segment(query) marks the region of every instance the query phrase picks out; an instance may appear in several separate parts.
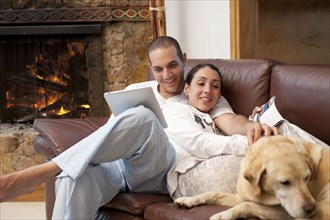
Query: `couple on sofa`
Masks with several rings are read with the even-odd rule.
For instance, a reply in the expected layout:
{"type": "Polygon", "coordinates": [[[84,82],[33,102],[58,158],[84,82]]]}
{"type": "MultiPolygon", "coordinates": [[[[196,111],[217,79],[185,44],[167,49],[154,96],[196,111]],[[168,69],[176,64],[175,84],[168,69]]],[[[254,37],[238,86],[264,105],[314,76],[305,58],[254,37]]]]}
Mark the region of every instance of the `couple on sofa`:
{"type": "MultiPolygon", "coordinates": [[[[133,108],[110,120],[102,127],[55,158],[50,162],[0,177],[0,202],[31,192],[49,179],[57,175],[56,186],[56,199],[53,215],[53,219],[93,219],[98,208],[108,202],[121,191],[160,193],[169,193],[174,197],[192,195],[201,191],[191,192],[191,186],[186,182],[197,184],[205,191],[208,186],[197,180],[201,179],[193,171],[199,169],[205,176],[210,172],[202,172],[213,164],[217,166],[216,170],[222,170],[225,165],[229,163],[238,164],[247,147],[262,136],[277,135],[278,130],[259,123],[253,123],[243,116],[235,115],[228,103],[221,95],[221,76],[217,68],[211,65],[203,65],[195,67],[188,76],[186,85],[183,76],[184,65],[186,58],[177,41],[170,37],[159,37],[151,42],[148,52],[150,67],[156,80],[144,84],[153,88],[168,123],[168,128],[164,130],[151,111],[141,106],[133,108]],[[187,103],[188,99],[188,105],[178,103],[187,103]],[[219,135],[219,131],[224,135],[219,135]]],[[[284,125],[295,129],[308,139],[313,141],[313,137],[291,125],[284,125]]],[[[236,182],[234,174],[231,178],[236,182]]],[[[226,191],[222,188],[214,190],[226,191]]]]}

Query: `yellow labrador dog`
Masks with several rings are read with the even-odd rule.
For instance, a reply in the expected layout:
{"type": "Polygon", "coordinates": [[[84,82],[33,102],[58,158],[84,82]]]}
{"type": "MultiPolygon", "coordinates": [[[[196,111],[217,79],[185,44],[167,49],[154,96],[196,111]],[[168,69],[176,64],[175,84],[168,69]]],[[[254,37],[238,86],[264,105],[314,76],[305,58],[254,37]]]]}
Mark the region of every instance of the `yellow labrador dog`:
{"type": "Polygon", "coordinates": [[[292,139],[282,136],[274,136],[270,137],[264,137],[249,147],[248,151],[241,164],[237,185],[237,195],[218,192],[208,192],[192,197],[185,197],[179,198],[174,201],[177,205],[185,207],[191,207],[203,204],[217,204],[231,206],[233,207],[223,212],[218,213],[212,216],[211,219],[232,219],[252,217],[257,217],[261,219],[299,219],[303,218],[324,219],[330,220],[330,149],[300,140],[292,139]]]}

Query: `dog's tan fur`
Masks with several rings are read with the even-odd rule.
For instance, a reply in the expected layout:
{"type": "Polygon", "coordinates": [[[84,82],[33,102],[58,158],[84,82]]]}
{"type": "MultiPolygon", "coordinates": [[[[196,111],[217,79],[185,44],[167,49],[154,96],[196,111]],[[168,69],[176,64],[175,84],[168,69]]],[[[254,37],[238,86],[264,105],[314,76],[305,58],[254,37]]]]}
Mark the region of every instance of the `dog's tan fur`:
{"type": "Polygon", "coordinates": [[[330,149],[303,141],[278,135],[279,136],[265,137],[249,147],[248,151],[241,164],[237,185],[237,195],[218,192],[208,192],[192,197],[184,197],[176,199],[174,202],[180,206],[191,207],[203,204],[217,204],[231,206],[233,207],[223,212],[218,213],[212,216],[211,219],[228,219],[245,218],[253,216],[263,219],[295,219],[302,218],[325,219],[330,219],[330,149]]]}

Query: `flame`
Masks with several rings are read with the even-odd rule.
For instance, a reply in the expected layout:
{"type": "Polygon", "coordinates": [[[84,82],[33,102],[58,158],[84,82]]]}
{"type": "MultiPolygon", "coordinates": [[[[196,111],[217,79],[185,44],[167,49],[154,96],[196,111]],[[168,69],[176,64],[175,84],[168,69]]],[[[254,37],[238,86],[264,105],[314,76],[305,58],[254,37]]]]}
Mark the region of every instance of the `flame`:
{"type": "Polygon", "coordinates": [[[80,106],[83,108],[88,109],[90,108],[90,105],[86,104],[84,104],[80,106]]]}
{"type": "Polygon", "coordinates": [[[63,109],[65,108],[63,107],[62,105],[60,109],[57,113],[56,111],[56,115],[62,115],[66,114],[70,112],[70,110],[63,109]]]}

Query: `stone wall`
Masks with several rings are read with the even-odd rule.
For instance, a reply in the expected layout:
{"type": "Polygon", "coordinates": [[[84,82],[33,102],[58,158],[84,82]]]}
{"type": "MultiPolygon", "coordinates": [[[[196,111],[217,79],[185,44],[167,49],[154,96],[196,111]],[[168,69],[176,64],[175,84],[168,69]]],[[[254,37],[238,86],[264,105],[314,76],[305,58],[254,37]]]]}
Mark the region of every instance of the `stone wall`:
{"type": "MultiPolygon", "coordinates": [[[[111,91],[123,89],[128,85],[137,82],[141,82],[147,80],[147,76],[148,64],[146,48],[151,39],[150,25],[147,23],[118,22],[106,27],[105,28],[103,33],[104,63],[104,69],[106,73],[105,83],[104,87],[106,91],[111,91]]],[[[107,105],[105,109],[108,109],[107,105]]]]}
{"type": "Polygon", "coordinates": [[[40,155],[36,154],[33,148],[33,142],[34,138],[38,133],[33,129],[31,125],[18,125],[4,124],[0,124],[0,175],[2,175],[16,171],[42,163],[45,161],[44,157],[40,155]]]}

